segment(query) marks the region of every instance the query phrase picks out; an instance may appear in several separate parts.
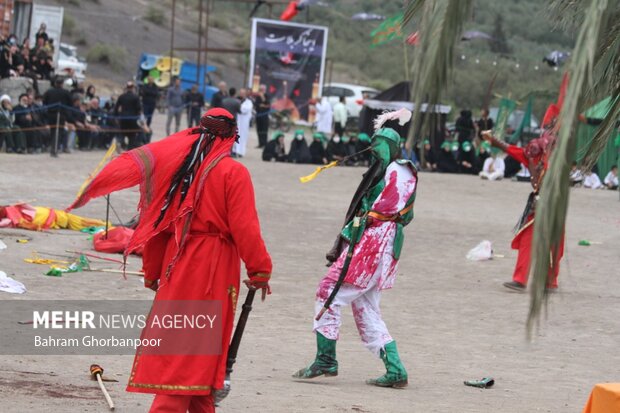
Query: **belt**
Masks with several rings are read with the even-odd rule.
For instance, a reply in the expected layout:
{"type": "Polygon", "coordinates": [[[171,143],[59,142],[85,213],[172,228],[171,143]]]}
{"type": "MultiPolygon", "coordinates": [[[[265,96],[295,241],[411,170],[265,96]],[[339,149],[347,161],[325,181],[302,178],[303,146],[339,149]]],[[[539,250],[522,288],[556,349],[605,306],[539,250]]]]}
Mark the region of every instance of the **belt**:
{"type": "Polygon", "coordinates": [[[392,215],[385,215],[375,211],[372,211],[368,212],[368,216],[369,216],[380,221],[396,221],[398,220],[407,213],[412,210],[413,206],[413,203],[412,203],[397,213],[392,215]]]}

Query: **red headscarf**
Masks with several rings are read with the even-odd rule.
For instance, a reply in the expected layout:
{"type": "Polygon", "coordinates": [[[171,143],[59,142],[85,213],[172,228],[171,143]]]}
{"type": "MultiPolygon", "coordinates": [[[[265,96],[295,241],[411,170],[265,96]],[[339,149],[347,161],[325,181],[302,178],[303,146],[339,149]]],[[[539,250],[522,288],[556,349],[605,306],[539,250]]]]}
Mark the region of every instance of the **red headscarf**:
{"type": "Polygon", "coordinates": [[[139,223],[124,255],[136,250],[143,248],[147,241],[172,225],[176,228],[182,223],[190,219],[195,206],[201,195],[202,184],[207,174],[222,158],[229,156],[237,134],[237,130],[234,118],[226,109],[216,108],[206,112],[201,119],[200,128],[181,131],[164,139],[127,152],[116,158],[107,165],[86,188],[67,210],[81,207],[91,199],[140,184],[141,193],[138,209],[140,213],[139,223]],[[192,175],[186,190],[182,197],[181,186],[186,176],[182,176],[177,188],[171,188],[171,184],[184,170],[192,175]],[[196,154],[201,161],[191,162],[196,154]]]}

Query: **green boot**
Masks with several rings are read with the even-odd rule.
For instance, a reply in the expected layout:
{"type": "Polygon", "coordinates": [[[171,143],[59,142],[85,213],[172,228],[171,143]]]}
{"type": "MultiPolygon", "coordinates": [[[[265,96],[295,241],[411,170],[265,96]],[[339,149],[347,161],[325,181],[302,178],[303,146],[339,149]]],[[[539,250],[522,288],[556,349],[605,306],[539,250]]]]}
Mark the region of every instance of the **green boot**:
{"type": "Polygon", "coordinates": [[[386,344],[384,350],[381,350],[380,355],[383,361],[387,371],[384,375],[376,379],[371,379],[366,381],[367,384],[382,387],[403,388],[408,385],[408,375],[400,359],[397,349],[395,341],[389,342],[391,343],[386,344]]]}
{"type": "Polygon", "coordinates": [[[295,378],[308,379],[324,375],[327,377],[336,376],[338,375],[338,363],[336,359],[336,340],[331,340],[325,337],[321,334],[317,332],[317,352],[315,360],[310,366],[301,369],[292,376],[295,378]]]}

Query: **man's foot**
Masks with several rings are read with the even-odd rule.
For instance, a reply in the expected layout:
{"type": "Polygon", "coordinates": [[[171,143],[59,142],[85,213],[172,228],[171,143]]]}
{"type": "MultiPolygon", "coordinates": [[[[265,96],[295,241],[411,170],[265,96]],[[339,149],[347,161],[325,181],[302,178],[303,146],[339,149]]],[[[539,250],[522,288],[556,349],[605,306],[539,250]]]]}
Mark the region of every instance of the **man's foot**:
{"type": "Polygon", "coordinates": [[[395,341],[389,342],[391,343],[386,344],[384,349],[382,349],[380,355],[386,368],[386,373],[382,376],[376,379],[371,379],[366,381],[367,384],[380,387],[395,388],[405,388],[408,384],[408,375],[400,359],[397,349],[395,341]]]}
{"type": "Polygon", "coordinates": [[[317,332],[317,352],[314,362],[309,366],[300,370],[293,374],[292,378],[303,379],[309,379],[321,376],[332,377],[338,375],[338,363],[336,359],[336,340],[332,340],[325,337],[321,334],[317,332]]]}
{"type": "Polygon", "coordinates": [[[512,282],[507,282],[503,283],[503,286],[514,291],[524,292],[526,290],[526,286],[520,283],[515,281],[510,281],[512,282]]]}

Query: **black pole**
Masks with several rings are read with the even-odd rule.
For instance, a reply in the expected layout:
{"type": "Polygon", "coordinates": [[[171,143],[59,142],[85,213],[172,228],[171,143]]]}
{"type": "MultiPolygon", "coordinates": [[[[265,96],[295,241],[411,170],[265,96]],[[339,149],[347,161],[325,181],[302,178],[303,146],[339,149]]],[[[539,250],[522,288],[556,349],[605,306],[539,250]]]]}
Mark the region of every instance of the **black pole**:
{"type": "Polygon", "coordinates": [[[236,326],[235,331],[228,350],[226,370],[226,376],[229,377],[233,370],[233,366],[235,362],[242,337],[249,315],[252,309],[252,305],[256,291],[256,289],[250,289],[247,294],[244,304],[242,306],[242,311],[236,326]]]}
{"type": "Polygon", "coordinates": [[[109,222],[110,202],[110,194],[109,194],[107,195],[106,196],[106,210],[105,229],[105,235],[104,239],[108,239],[109,222]]]}
{"type": "Polygon", "coordinates": [[[51,151],[51,155],[52,157],[56,157],[58,156],[59,132],[59,121],[60,113],[58,110],[57,114],[56,125],[56,129],[55,134],[53,147],[51,151]]]}

